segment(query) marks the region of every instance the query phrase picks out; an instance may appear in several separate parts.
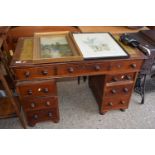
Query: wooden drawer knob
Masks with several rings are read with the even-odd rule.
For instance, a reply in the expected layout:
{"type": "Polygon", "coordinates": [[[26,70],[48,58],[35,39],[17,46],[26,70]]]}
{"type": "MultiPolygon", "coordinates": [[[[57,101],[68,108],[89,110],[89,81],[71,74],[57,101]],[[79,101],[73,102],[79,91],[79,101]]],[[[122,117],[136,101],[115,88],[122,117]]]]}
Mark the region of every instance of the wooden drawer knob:
{"type": "Polygon", "coordinates": [[[34,108],[35,107],[35,103],[31,103],[31,108],[34,108]]]}
{"type": "Polygon", "coordinates": [[[118,63],[117,68],[121,68],[121,65],[119,64],[118,63]]]}
{"type": "Polygon", "coordinates": [[[113,103],[111,102],[108,103],[109,106],[113,106],[113,103]]]}
{"type": "Polygon", "coordinates": [[[127,103],[124,101],[119,102],[123,105],[125,105],[127,103]]]}
{"type": "Polygon", "coordinates": [[[69,73],[73,73],[74,72],[74,68],[73,67],[69,67],[68,70],[69,73]]]}
{"type": "Polygon", "coordinates": [[[47,101],[46,104],[46,106],[50,106],[51,105],[50,101],[47,101]]]}
{"type": "Polygon", "coordinates": [[[32,95],[32,90],[30,88],[27,92],[28,95],[32,95]]]}
{"type": "Polygon", "coordinates": [[[130,90],[128,88],[124,88],[124,92],[126,93],[130,90]]]}
{"type": "Polygon", "coordinates": [[[48,93],[49,92],[48,88],[44,88],[43,91],[44,93],[48,93]]]}
{"type": "Polygon", "coordinates": [[[47,70],[43,70],[42,73],[43,75],[47,75],[48,73],[48,71],[47,70]]]}
{"type": "Polygon", "coordinates": [[[96,65],[95,68],[96,71],[98,71],[102,68],[98,65],[96,65]]]}
{"type": "Polygon", "coordinates": [[[48,116],[51,117],[52,117],[52,112],[48,112],[48,116]]]}
{"type": "Polygon", "coordinates": [[[116,94],[118,92],[114,89],[111,90],[112,94],[116,94]]]}
{"type": "Polygon", "coordinates": [[[118,79],[117,77],[113,77],[112,80],[113,81],[115,82],[119,80],[118,79]]]}
{"type": "Polygon", "coordinates": [[[38,119],[38,115],[36,114],[34,115],[33,116],[34,119],[38,119]]]}
{"type": "Polygon", "coordinates": [[[137,65],[135,64],[131,64],[131,66],[134,70],[135,69],[137,65]]]}
{"type": "Polygon", "coordinates": [[[30,72],[28,71],[24,73],[24,74],[26,78],[30,77],[30,72]]]}
{"type": "Polygon", "coordinates": [[[126,78],[127,80],[131,80],[131,76],[129,75],[127,75],[126,78]]]}

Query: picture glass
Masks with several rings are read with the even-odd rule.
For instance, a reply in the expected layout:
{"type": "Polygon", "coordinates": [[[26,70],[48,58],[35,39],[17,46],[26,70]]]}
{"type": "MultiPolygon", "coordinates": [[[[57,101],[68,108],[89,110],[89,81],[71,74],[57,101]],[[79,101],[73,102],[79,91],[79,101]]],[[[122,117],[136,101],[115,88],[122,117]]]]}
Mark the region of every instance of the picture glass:
{"type": "Polygon", "coordinates": [[[81,34],[73,34],[73,36],[76,42],[84,57],[85,58],[97,58],[117,57],[125,57],[129,55],[118,45],[118,44],[112,37],[109,33],[85,33],[81,34]]]}
{"type": "Polygon", "coordinates": [[[72,51],[65,36],[57,35],[59,36],[44,36],[40,37],[40,57],[43,58],[58,58],[62,57],[71,56],[73,55],[72,51]]]}

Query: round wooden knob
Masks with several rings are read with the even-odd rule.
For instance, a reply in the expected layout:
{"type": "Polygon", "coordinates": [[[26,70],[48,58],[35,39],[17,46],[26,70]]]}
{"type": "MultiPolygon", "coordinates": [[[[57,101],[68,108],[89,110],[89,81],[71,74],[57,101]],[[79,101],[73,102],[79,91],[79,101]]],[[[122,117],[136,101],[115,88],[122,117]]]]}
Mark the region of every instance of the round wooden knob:
{"type": "Polygon", "coordinates": [[[113,106],[113,103],[111,102],[108,103],[109,106],[113,106]]]}
{"type": "Polygon", "coordinates": [[[135,64],[131,64],[131,66],[134,70],[135,69],[137,65],[135,64]]]}
{"type": "Polygon", "coordinates": [[[121,68],[121,65],[119,64],[118,63],[117,68],[121,68]]]}
{"type": "Polygon", "coordinates": [[[96,71],[98,71],[102,68],[98,65],[96,65],[95,68],[96,71]]]}
{"type": "Polygon", "coordinates": [[[69,67],[68,70],[69,73],[73,73],[74,72],[74,68],[73,67],[69,67]]]}
{"type": "Polygon", "coordinates": [[[24,73],[24,74],[26,78],[30,77],[30,72],[28,71],[24,73]]]}
{"type": "Polygon", "coordinates": [[[111,90],[112,94],[116,94],[118,92],[114,89],[111,90]]]}
{"type": "Polygon", "coordinates": [[[130,90],[128,88],[124,88],[124,92],[126,93],[130,90]]]}
{"type": "Polygon", "coordinates": [[[48,116],[51,117],[52,117],[52,112],[48,112],[48,116]]]}
{"type": "Polygon", "coordinates": [[[119,102],[124,105],[125,105],[126,102],[124,101],[119,102]]]}
{"type": "Polygon", "coordinates": [[[43,70],[42,73],[43,75],[47,75],[48,73],[48,71],[47,70],[43,70]]]}
{"type": "Polygon", "coordinates": [[[31,107],[34,108],[35,107],[35,103],[31,103],[31,107]]]}
{"type": "Polygon", "coordinates": [[[38,119],[38,115],[36,113],[33,117],[34,119],[38,119]]]}
{"type": "Polygon", "coordinates": [[[112,80],[113,81],[115,82],[119,80],[118,79],[117,77],[113,77],[112,80]]]}
{"type": "Polygon", "coordinates": [[[28,95],[32,95],[32,90],[30,89],[27,91],[28,95]]]}
{"type": "Polygon", "coordinates": [[[50,106],[51,105],[49,100],[48,102],[47,100],[46,105],[46,106],[50,106]]]}
{"type": "Polygon", "coordinates": [[[44,93],[48,93],[49,89],[48,91],[48,88],[44,88],[44,93]]]}
{"type": "Polygon", "coordinates": [[[131,80],[131,76],[129,75],[127,75],[126,78],[127,80],[131,80]]]}

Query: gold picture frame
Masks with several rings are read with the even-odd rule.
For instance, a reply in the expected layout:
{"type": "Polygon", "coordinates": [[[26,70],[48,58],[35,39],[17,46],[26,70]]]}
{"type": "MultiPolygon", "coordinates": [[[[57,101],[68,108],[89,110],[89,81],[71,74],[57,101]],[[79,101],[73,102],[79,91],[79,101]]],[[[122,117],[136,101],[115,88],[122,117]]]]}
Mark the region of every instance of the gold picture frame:
{"type": "Polygon", "coordinates": [[[82,54],[75,45],[73,40],[69,31],[60,31],[58,32],[50,32],[36,33],[34,34],[34,38],[33,57],[33,61],[50,62],[57,62],[74,61],[79,61],[83,60],[83,56],[82,54]]]}

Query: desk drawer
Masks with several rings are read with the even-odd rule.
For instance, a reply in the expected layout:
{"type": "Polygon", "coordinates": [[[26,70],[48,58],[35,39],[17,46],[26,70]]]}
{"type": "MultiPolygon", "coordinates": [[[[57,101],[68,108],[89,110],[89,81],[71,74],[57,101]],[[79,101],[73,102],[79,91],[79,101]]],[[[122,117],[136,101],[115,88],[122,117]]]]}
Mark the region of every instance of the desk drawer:
{"type": "Polygon", "coordinates": [[[53,108],[58,106],[58,101],[57,97],[45,97],[41,98],[34,98],[30,99],[24,98],[22,103],[23,103],[24,112],[25,111],[29,111],[42,109],[53,108]]]}
{"type": "Polygon", "coordinates": [[[54,80],[45,80],[43,81],[36,81],[26,82],[22,82],[19,84],[17,84],[17,87],[19,92],[22,97],[40,96],[47,96],[51,95],[53,96],[57,96],[57,93],[56,84],[54,80]]]}
{"type": "Polygon", "coordinates": [[[109,83],[117,82],[124,81],[134,81],[136,74],[135,72],[130,72],[132,73],[125,73],[121,74],[109,75],[106,76],[106,82],[109,83]]]}
{"type": "Polygon", "coordinates": [[[130,95],[132,91],[133,85],[134,84],[124,84],[126,85],[122,85],[110,86],[105,88],[105,96],[108,97],[109,95],[109,97],[121,95],[130,95]]]}
{"type": "Polygon", "coordinates": [[[55,70],[54,66],[46,66],[44,67],[37,67],[29,68],[15,69],[15,73],[17,81],[18,80],[28,80],[40,78],[47,78],[55,75],[55,70]]]}
{"type": "Polygon", "coordinates": [[[93,63],[87,64],[89,63],[85,64],[71,64],[59,65],[57,68],[57,72],[58,76],[62,76],[61,75],[65,76],[68,75],[66,76],[78,75],[93,74],[93,73],[97,74],[102,73],[109,70],[109,62],[105,63],[105,62],[101,63],[93,63]]]}
{"type": "Polygon", "coordinates": [[[115,72],[116,71],[127,71],[125,72],[129,71],[133,71],[131,72],[138,71],[142,68],[141,67],[143,62],[142,60],[126,60],[128,61],[123,60],[121,61],[112,61],[110,64],[109,69],[115,72]]]}
{"type": "Polygon", "coordinates": [[[59,120],[59,113],[58,108],[49,108],[51,109],[42,110],[27,112],[26,113],[27,120],[29,125],[32,126],[33,126],[38,122],[46,121],[51,120],[55,122],[56,124],[59,120]]]}
{"type": "Polygon", "coordinates": [[[119,97],[108,98],[104,98],[104,100],[102,106],[102,110],[106,110],[119,109],[124,109],[128,108],[129,100],[130,102],[130,97],[128,96],[117,96],[119,97]]]}

